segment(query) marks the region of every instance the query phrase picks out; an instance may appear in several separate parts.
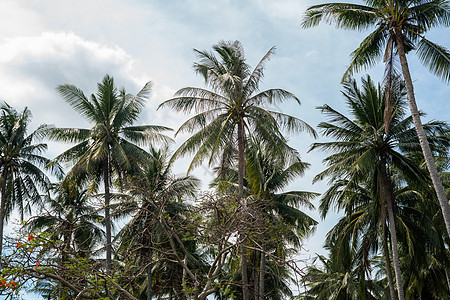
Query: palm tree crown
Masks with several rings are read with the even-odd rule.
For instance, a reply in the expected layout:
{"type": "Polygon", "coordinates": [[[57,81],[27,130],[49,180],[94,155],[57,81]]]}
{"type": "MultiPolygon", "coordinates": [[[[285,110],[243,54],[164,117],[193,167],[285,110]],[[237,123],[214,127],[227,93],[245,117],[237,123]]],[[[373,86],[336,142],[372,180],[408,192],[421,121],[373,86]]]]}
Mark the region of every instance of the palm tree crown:
{"type": "Polygon", "coordinates": [[[90,129],[66,128],[55,128],[50,131],[50,139],[78,144],[56,157],[54,161],[74,162],[73,168],[69,172],[67,178],[76,178],[81,181],[89,179],[95,189],[103,178],[105,203],[106,249],[107,255],[106,266],[109,273],[111,270],[111,246],[110,201],[110,193],[111,177],[116,174],[121,180],[123,174],[132,170],[137,171],[139,165],[151,159],[150,154],[138,146],[146,145],[153,141],[169,141],[167,137],[160,133],[171,129],[163,126],[150,125],[132,126],[137,120],[142,111],[151,88],[151,84],[147,83],[142,90],[138,92],[136,96],[126,93],[125,89],[117,89],[112,77],[106,75],[102,82],[98,84],[98,92],[88,99],[80,89],[73,85],[64,84],[57,87],[63,99],[67,102],[94,126],[90,129]]]}
{"type": "Polygon", "coordinates": [[[280,126],[294,131],[306,129],[314,135],[314,130],[306,123],[294,117],[260,107],[260,105],[275,104],[290,99],[300,103],[299,99],[291,93],[282,89],[272,89],[260,91],[259,86],[263,77],[263,73],[265,64],[274,52],[274,48],[270,49],[253,70],[246,62],[242,45],[239,41],[229,42],[222,41],[212,47],[218,56],[217,58],[213,52],[194,50],[200,60],[194,64],[195,72],[202,75],[211,90],[192,87],[183,88],[177,91],[175,98],[165,101],[160,107],[168,106],[179,111],[189,112],[193,111],[197,114],[188,120],[178,129],[177,134],[186,131],[191,132],[199,130],[175,152],[175,156],[181,156],[190,152],[196,152],[190,168],[197,166],[206,156],[210,156],[210,164],[223,153],[225,149],[235,144],[238,128],[242,128],[246,135],[252,135],[267,145],[275,146],[270,150],[279,151],[284,158],[286,149],[281,148],[285,144],[285,140],[280,133],[280,126]]]}
{"type": "Polygon", "coordinates": [[[450,51],[426,39],[423,35],[431,29],[438,26],[450,26],[450,5],[448,0],[395,1],[391,0],[365,0],[365,5],[346,3],[332,3],[316,5],[307,9],[303,23],[303,27],[310,27],[318,25],[322,20],[328,23],[335,23],[338,28],[357,30],[362,30],[375,26],[374,30],[363,40],[358,48],[352,53],[350,65],[345,73],[344,78],[348,75],[374,65],[378,59],[383,58],[385,62],[389,61],[391,56],[399,53],[395,50],[399,46],[396,38],[400,37],[403,42],[406,54],[412,50],[416,51],[420,60],[434,73],[445,81],[450,83],[450,51]]]}
{"type": "MultiPolygon", "coordinates": [[[[26,108],[20,113],[6,103],[3,103],[0,107],[0,189],[1,196],[0,215],[0,255],[2,250],[3,228],[4,219],[9,216],[14,207],[19,207],[22,219],[24,212],[31,212],[31,204],[35,204],[40,201],[40,189],[45,189],[49,187],[50,182],[43,170],[50,160],[40,155],[47,149],[47,145],[43,143],[34,143],[43,137],[47,126],[43,124],[30,134],[27,135],[28,126],[31,120],[31,112],[26,108]]],[[[50,170],[56,175],[62,175],[62,171],[57,164],[50,170]]]]}

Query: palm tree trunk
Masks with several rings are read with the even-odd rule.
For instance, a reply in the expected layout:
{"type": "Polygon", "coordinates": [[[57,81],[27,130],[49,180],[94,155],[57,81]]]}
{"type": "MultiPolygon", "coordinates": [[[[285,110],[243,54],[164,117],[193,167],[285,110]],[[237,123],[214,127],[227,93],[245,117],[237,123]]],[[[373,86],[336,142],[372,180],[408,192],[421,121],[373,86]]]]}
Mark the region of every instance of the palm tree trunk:
{"type": "Polygon", "coordinates": [[[263,245],[263,248],[261,252],[260,264],[259,277],[259,300],[263,300],[265,297],[265,289],[264,291],[265,285],[264,286],[265,280],[265,269],[266,259],[264,250],[265,250],[263,245]]]}
{"type": "Polygon", "coordinates": [[[0,178],[1,188],[0,210],[0,258],[2,255],[3,238],[4,222],[5,200],[6,178],[6,171],[5,167],[2,172],[2,177],[0,178]]]}
{"type": "Polygon", "coordinates": [[[151,273],[152,265],[149,263],[147,267],[147,300],[151,300],[152,298],[152,275],[151,273]]]}
{"type": "Polygon", "coordinates": [[[255,257],[254,261],[255,265],[253,275],[253,296],[251,292],[250,291],[251,296],[250,297],[251,299],[258,300],[259,298],[259,269],[257,263],[258,265],[258,252],[255,252],[255,257]]]}
{"type": "Polygon", "coordinates": [[[5,205],[3,189],[2,190],[1,194],[0,207],[0,256],[2,255],[3,237],[4,219],[4,207],[5,205]]]}
{"type": "Polygon", "coordinates": [[[390,263],[389,252],[387,241],[387,236],[385,218],[383,221],[383,235],[382,239],[383,239],[382,243],[383,247],[383,256],[385,264],[386,272],[386,273],[388,280],[390,295],[390,299],[395,300],[396,298],[395,293],[394,282],[392,276],[392,272],[390,263]]]}
{"type": "Polygon", "coordinates": [[[450,294],[450,275],[448,270],[446,266],[445,269],[445,274],[448,287],[449,290],[448,291],[450,294]]]}
{"type": "Polygon", "coordinates": [[[106,271],[109,276],[112,272],[112,248],[111,231],[110,208],[110,194],[109,161],[109,156],[105,162],[104,170],[104,174],[105,204],[105,216],[106,238],[106,271]]]}
{"type": "MultiPolygon", "coordinates": [[[[239,193],[238,197],[242,203],[243,208],[246,209],[246,202],[243,196],[243,191],[245,167],[245,159],[244,154],[245,156],[244,139],[244,124],[242,116],[238,125],[238,156],[239,154],[238,163],[238,179],[239,193]]],[[[247,262],[246,253],[245,240],[243,240],[241,246],[241,264],[242,282],[242,286],[243,300],[248,300],[248,285],[247,262]]]]}
{"type": "Polygon", "coordinates": [[[246,204],[243,195],[244,178],[245,170],[245,155],[244,134],[244,123],[242,117],[238,126],[238,156],[239,154],[238,161],[238,181],[239,195],[238,195],[243,204],[244,208],[246,208],[246,204]]]}
{"type": "Polygon", "coordinates": [[[388,207],[389,225],[391,236],[391,245],[393,256],[394,272],[396,277],[396,281],[397,289],[399,300],[404,300],[404,295],[403,282],[402,282],[400,266],[398,251],[398,244],[397,240],[395,222],[395,218],[392,205],[392,202],[388,198],[388,207]]]}
{"type": "Polygon", "coordinates": [[[142,241],[143,245],[148,247],[148,252],[143,249],[141,253],[143,260],[147,262],[147,300],[152,300],[152,270],[153,252],[152,229],[151,231],[152,226],[151,222],[150,209],[149,205],[147,205],[142,207],[145,209],[145,232],[143,236],[143,240],[142,241]]]}
{"type": "Polygon", "coordinates": [[[3,166],[2,174],[0,180],[1,188],[1,192],[0,197],[1,195],[0,204],[0,257],[2,256],[3,240],[4,222],[5,216],[4,211],[5,213],[6,196],[6,192],[7,172],[7,168],[3,166]]]}
{"type": "Polygon", "coordinates": [[[444,190],[443,185],[439,176],[435,162],[422,124],[416,103],[412,81],[406,57],[401,33],[401,29],[397,28],[395,32],[397,47],[402,69],[403,75],[405,82],[411,114],[416,130],[422,150],[427,167],[430,173],[431,179],[441,207],[442,212],[448,235],[450,236],[450,206],[444,190]]]}
{"type": "Polygon", "coordinates": [[[399,300],[404,300],[404,293],[403,284],[401,276],[400,264],[399,260],[398,251],[398,243],[396,233],[395,218],[393,209],[394,203],[393,191],[392,184],[388,176],[386,168],[386,155],[383,153],[381,156],[380,166],[379,171],[379,175],[381,180],[380,191],[380,196],[386,200],[391,238],[391,246],[393,258],[394,270],[395,275],[396,279],[397,291],[399,300]]]}
{"type": "Polygon", "coordinates": [[[384,185],[381,174],[380,168],[378,168],[378,182],[380,189],[380,209],[382,221],[382,225],[383,235],[382,239],[383,251],[383,255],[385,263],[386,273],[388,280],[390,294],[390,298],[394,300],[396,299],[395,292],[394,282],[392,277],[392,273],[390,261],[388,245],[387,240],[387,229],[386,222],[387,218],[386,213],[386,200],[384,195],[381,190],[384,185]]]}

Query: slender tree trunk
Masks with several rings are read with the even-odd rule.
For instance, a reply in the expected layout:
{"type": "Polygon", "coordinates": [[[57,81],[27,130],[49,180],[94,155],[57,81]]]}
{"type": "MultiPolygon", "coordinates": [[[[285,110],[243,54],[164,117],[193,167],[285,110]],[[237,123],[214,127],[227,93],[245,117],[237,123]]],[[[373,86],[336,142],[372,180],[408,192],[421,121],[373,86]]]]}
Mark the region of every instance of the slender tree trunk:
{"type": "Polygon", "coordinates": [[[1,191],[0,196],[1,196],[0,203],[0,256],[2,256],[3,241],[4,221],[5,202],[6,202],[5,196],[6,192],[6,185],[7,179],[6,181],[7,172],[5,167],[4,166],[0,180],[1,187],[1,191]]]}
{"type": "Polygon", "coordinates": [[[152,274],[151,272],[152,266],[150,263],[147,267],[147,300],[151,300],[152,298],[152,274]]]}
{"type": "Polygon", "coordinates": [[[263,300],[265,297],[265,289],[264,291],[265,285],[265,270],[266,258],[264,250],[265,250],[263,245],[263,248],[261,252],[260,264],[259,277],[259,300],[263,300]]]}
{"type": "Polygon", "coordinates": [[[396,299],[395,292],[394,282],[392,276],[392,271],[390,262],[389,251],[387,241],[387,229],[386,222],[387,218],[386,213],[386,200],[382,189],[384,185],[381,174],[381,170],[378,170],[378,182],[380,189],[380,209],[382,221],[383,238],[382,239],[383,251],[383,255],[385,263],[386,272],[388,280],[390,294],[390,298],[394,300],[396,299]]]}
{"type": "Polygon", "coordinates": [[[246,208],[246,204],[243,198],[244,177],[245,171],[245,147],[244,142],[245,144],[244,135],[244,123],[242,118],[241,116],[240,122],[238,126],[238,156],[239,154],[238,161],[238,181],[239,195],[240,201],[242,201],[245,208],[246,208]]]}
{"type": "Polygon", "coordinates": [[[149,205],[144,206],[145,212],[145,232],[143,236],[143,245],[148,247],[148,252],[144,250],[145,248],[141,250],[141,254],[143,261],[147,263],[147,300],[152,300],[152,268],[153,256],[153,252],[152,245],[153,247],[151,217],[149,214],[150,209],[149,205]]]}
{"type": "MultiPolygon", "coordinates": [[[[238,128],[238,156],[239,154],[238,163],[238,173],[239,199],[242,203],[243,209],[247,209],[246,202],[243,195],[244,177],[245,171],[245,166],[244,129],[244,122],[241,116],[240,121],[238,128]]],[[[248,287],[248,283],[247,264],[245,240],[241,243],[241,264],[242,282],[242,286],[243,300],[249,300],[248,287]]]]}
{"type": "Polygon", "coordinates": [[[109,157],[105,160],[104,173],[104,184],[105,194],[104,192],[105,200],[105,216],[106,238],[106,270],[108,275],[112,275],[112,248],[111,231],[110,208],[110,194],[109,161],[109,157]]]}
{"type": "Polygon", "coordinates": [[[396,279],[397,291],[399,300],[404,300],[404,295],[403,282],[402,282],[400,266],[398,251],[398,244],[396,232],[395,219],[393,207],[394,207],[394,201],[392,184],[388,176],[386,168],[386,156],[384,153],[381,155],[381,159],[379,171],[379,176],[381,176],[380,196],[386,200],[391,238],[391,246],[393,258],[394,271],[396,279]]]}
{"type": "Polygon", "coordinates": [[[448,271],[447,267],[445,267],[445,274],[448,287],[448,291],[450,294],[450,278],[449,269],[448,271]]]}
{"type": "Polygon", "coordinates": [[[4,213],[3,215],[4,209],[4,205],[5,207],[4,200],[4,194],[2,189],[0,204],[0,256],[2,255],[3,237],[4,218],[4,213]]]}
{"type": "Polygon", "coordinates": [[[385,264],[386,272],[386,273],[388,280],[390,295],[390,299],[394,300],[396,299],[395,292],[394,282],[392,276],[392,271],[390,263],[389,252],[387,241],[387,233],[385,220],[383,220],[383,239],[382,243],[383,247],[383,256],[385,264]]]}
{"type": "Polygon", "coordinates": [[[388,200],[388,212],[389,220],[390,226],[389,224],[391,235],[391,245],[393,256],[394,271],[396,278],[397,289],[399,300],[404,300],[404,290],[401,275],[400,265],[398,251],[398,245],[396,233],[395,220],[392,204],[393,203],[389,204],[390,200],[388,200]]]}
{"type": "Polygon", "coordinates": [[[253,275],[253,296],[251,292],[250,294],[251,294],[250,298],[256,300],[260,299],[259,298],[259,274],[258,261],[257,252],[255,252],[255,259],[254,261],[255,263],[253,275]]]}
{"type": "Polygon", "coordinates": [[[439,176],[435,162],[421,121],[415,98],[412,80],[411,78],[401,33],[401,29],[396,29],[395,34],[398,52],[401,64],[403,75],[405,81],[409,104],[412,117],[419,140],[427,167],[429,171],[435,191],[437,195],[441,208],[442,212],[448,235],[450,236],[450,206],[447,199],[443,185],[439,176]]]}

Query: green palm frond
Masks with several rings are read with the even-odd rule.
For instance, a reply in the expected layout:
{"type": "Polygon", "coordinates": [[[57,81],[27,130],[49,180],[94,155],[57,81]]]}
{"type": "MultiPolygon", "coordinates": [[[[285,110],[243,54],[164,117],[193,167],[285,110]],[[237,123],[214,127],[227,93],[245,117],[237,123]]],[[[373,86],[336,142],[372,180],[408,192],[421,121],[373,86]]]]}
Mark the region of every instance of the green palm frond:
{"type": "Polygon", "coordinates": [[[65,85],[60,85],[56,88],[64,100],[70,104],[74,109],[89,120],[94,122],[100,119],[100,116],[96,114],[94,107],[81,90],[74,85],[64,84],[65,85]]]}
{"type": "Polygon", "coordinates": [[[47,135],[49,139],[57,141],[61,141],[69,143],[74,143],[84,141],[89,138],[91,133],[90,130],[86,129],[70,128],[51,128],[50,130],[49,128],[47,135]]]}
{"type": "Polygon", "coordinates": [[[351,57],[351,61],[349,66],[345,72],[342,78],[341,82],[344,82],[347,78],[352,76],[354,72],[358,72],[370,67],[374,66],[381,57],[383,57],[384,43],[386,42],[387,36],[384,28],[380,26],[375,31],[370,34],[364,39],[356,50],[352,52],[351,57]]]}
{"type": "Polygon", "coordinates": [[[140,126],[131,126],[122,128],[120,132],[123,137],[127,140],[136,144],[140,146],[145,146],[153,142],[166,144],[172,142],[174,141],[161,132],[172,131],[173,129],[164,126],[154,125],[142,125],[140,126]]]}
{"type": "Polygon", "coordinates": [[[324,4],[312,6],[307,9],[302,23],[302,27],[305,28],[316,26],[322,21],[330,24],[335,23],[338,28],[362,30],[374,25],[378,19],[374,8],[367,6],[345,3],[327,3],[329,4],[324,4]]]}
{"type": "Polygon", "coordinates": [[[266,112],[272,116],[280,126],[282,128],[283,128],[289,132],[294,132],[294,133],[306,131],[308,133],[314,138],[317,138],[317,134],[313,127],[304,121],[298,118],[291,116],[287,114],[277,112],[270,110],[266,110],[266,112]]]}
{"type": "Polygon", "coordinates": [[[216,108],[218,109],[207,110],[197,114],[183,123],[180,127],[175,133],[175,137],[176,136],[180,133],[185,132],[192,132],[196,130],[194,129],[200,129],[200,130],[207,126],[210,122],[214,121],[215,118],[220,117],[221,114],[225,113],[225,110],[222,108],[216,108]]]}
{"type": "Polygon", "coordinates": [[[114,127],[118,128],[122,128],[133,124],[137,120],[145,105],[146,100],[149,96],[152,86],[152,82],[147,82],[141,90],[134,96],[125,94],[122,99],[122,105],[117,108],[117,112],[111,121],[114,127]]]}
{"type": "Polygon", "coordinates": [[[287,100],[293,100],[299,104],[300,104],[300,100],[292,93],[282,89],[267,89],[269,90],[262,91],[252,96],[250,95],[248,99],[245,102],[245,104],[252,105],[259,105],[267,103],[269,105],[282,103],[287,100]]]}
{"type": "Polygon", "coordinates": [[[420,41],[416,50],[421,61],[425,65],[429,68],[432,73],[443,79],[446,83],[450,83],[450,54],[449,50],[430,41],[422,37],[420,41]]]}
{"type": "MultiPolygon", "coordinates": [[[[228,116],[222,115],[214,120],[199,131],[181,145],[174,153],[173,158],[177,158],[193,152],[197,152],[197,149],[202,148],[202,150],[197,156],[197,160],[193,165],[191,162],[191,166],[193,167],[199,164],[203,158],[207,156],[207,151],[208,147],[211,147],[221,140],[217,138],[222,137],[226,139],[221,141],[224,146],[226,142],[230,141],[230,136],[223,134],[219,137],[219,132],[224,132],[222,129],[222,122],[226,121],[228,116]],[[208,141],[207,143],[204,141],[208,141]]],[[[227,134],[233,133],[234,127],[235,126],[228,126],[227,134]]],[[[214,156],[213,152],[210,156],[214,156]]],[[[229,122],[224,124],[230,124],[229,122]]]]}
{"type": "Polygon", "coordinates": [[[247,93],[246,96],[249,97],[256,91],[259,90],[259,85],[262,80],[264,76],[264,72],[265,64],[269,61],[271,56],[275,53],[276,48],[274,45],[262,58],[258,63],[248,78],[246,83],[244,89],[247,93]]]}
{"type": "Polygon", "coordinates": [[[450,26],[450,6],[446,0],[433,0],[429,1],[421,1],[416,5],[410,7],[410,11],[412,18],[416,21],[419,28],[424,28],[425,31],[437,26],[442,25],[446,26],[450,26]]]}

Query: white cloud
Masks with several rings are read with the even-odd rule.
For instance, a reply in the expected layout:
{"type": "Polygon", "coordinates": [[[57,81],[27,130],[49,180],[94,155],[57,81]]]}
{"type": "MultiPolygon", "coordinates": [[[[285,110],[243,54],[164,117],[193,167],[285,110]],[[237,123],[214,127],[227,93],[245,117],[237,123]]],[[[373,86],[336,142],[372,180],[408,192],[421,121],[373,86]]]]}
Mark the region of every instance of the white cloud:
{"type": "MultiPolygon", "coordinates": [[[[33,122],[30,130],[43,123],[54,124],[59,127],[86,127],[90,126],[71,107],[60,98],[55,89],[57,85],[67,83],[76,85],[88,95],[96,92],[96,84],[101,81],[105,74],[113,76],[118,87],[125,87],[127,91],[134,94],[138,92],[151,78],[139,68],[139,62],[118,45],[107,45],[87,40],[71,32],[44,32],[36,36],[22,36],[6,39],[0,46],[0,77],[0,100],[5,101],[20,110],[27,106],[33,114],[33,122]]],[[[156,107],[160,102],[173,96],[174,89],[153,81],[153,93],[147,107],[142,114],[141,123],[164,125],[175,128],[180,124],[180,116],[175,113],[168,111],[155,113],[156,107]]],[[[52,143],[49,149],[48,157],[54,157],[65,149],[68,145],[56,144],[52,143]]]]}
{"type": "Polygon", "coordinates": [[[19,1],[15,0],[2,0],[0,3],[0,39],[3,39],[7,37],[25,34],[33,35],[34,34],[38,34],[44,28],[44,24],[41,20],[42,17],[37,13],[25,5],[21,5],[19,1]]]}
{"type": "MultiPolygon", "coordinates": [[[[45,32],[37,36],[23,36],[6,39],[0,46],[0,90],[2,99],[14,105],[30,107],[35,115],[43,113],[50,118],[40,117],[52,123],[59,118],[55,106],[65,110],[62,102],[58,97],[54,89],[59,84],[68,83],[76,85],[87,93],[95,91],[95,84],[101,80],[106,73],[115,77],[118,86],[124,86],[133,93],[137,92],[150,78],[143,72],[138,70],[136,61],[120,47],[116,45],[106,45],[86,40],[71,32],[45,32]]],[[[59,121],[68,120],[63,116],[59,121]]]]}

